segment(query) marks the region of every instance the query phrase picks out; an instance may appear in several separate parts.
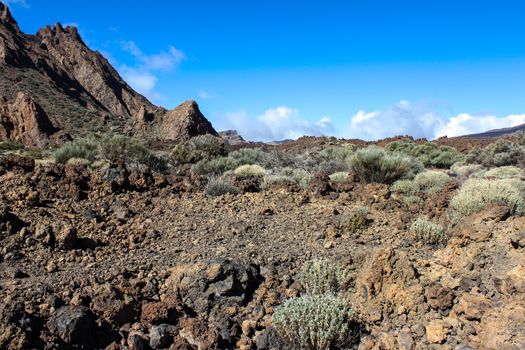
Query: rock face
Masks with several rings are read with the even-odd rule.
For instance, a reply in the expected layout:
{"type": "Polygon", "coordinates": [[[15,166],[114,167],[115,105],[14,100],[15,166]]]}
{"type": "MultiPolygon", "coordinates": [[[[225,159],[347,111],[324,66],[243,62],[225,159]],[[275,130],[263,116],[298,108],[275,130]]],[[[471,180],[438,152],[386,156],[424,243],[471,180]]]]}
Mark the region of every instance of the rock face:
{"type": "Polygon", "coordinates": [[[156,106],[131,88],[105,58],[99,53],[88,48],[79,35],[77,28],[69,26],[63,27],[60,23],[40,29],[34,36],[22,33],[7,6],[0,2],[0,98],[22,104],[24,99],[19,101],[19,92],[23,91],[33,98],[25,111],[23,122],[19,120],[20,113],[13,115],[11,108],[1,107],[0,139],[21,141],[29,146],[40,146],[47,143],[48,133],[56,128],[72,134],[83,135],[97,131],[108,131],[126,133],[132,133],[136,136],[167,141],[183,141],[197,135],[209,133],[218,136],[210,123],[202,114],[194,101],[186,101],[172,111],[156,106]],[[38,118],[27,118],[28,114],[38,118]],[[19,132],[22,126],[23,132],[19,132]]]}
{"type": "Polygon", "coordinates": [[[159,112],[149,112],[145,106],[141,107],[135,116],[135,124],[133,130],[134,134],[138,136],[153,134],[157,139],[178,142],[183,142],[195,136],[206,134],[210,134],[215,136],[219,136],[211,124],[200,111],[196,101],[190,100],[181,104],[174,109],[163,114],[159,114],[159,112]]]}
{"type": "Polygon", "coordinates": [[[9,103],[4,100],[0,100],[0,139],[13,141],[22,143],[26,145],[40,147],[50,142],[53,137],[57,135],[58,129],[53,126],[46,113],[34,99],[26,93],[18,92],[15,102],[9,103]]]}

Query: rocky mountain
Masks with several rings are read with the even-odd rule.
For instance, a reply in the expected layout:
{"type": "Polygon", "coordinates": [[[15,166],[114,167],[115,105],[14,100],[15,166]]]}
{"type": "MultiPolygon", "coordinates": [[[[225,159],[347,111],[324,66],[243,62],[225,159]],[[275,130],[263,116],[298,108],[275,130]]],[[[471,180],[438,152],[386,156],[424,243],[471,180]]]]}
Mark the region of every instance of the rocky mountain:
{"type": "Polygon", "coordinates": [[[219,131],[219,136],[228,144],[233,145],[237,145],[241,144],[246,143],[246,142],[240,134],[235,130],[228,130],[224,131],[219,131]]]}
{"type": "MultiPolygon", "coordinates": [[[[75,27],[63,27],[59,22],[54,26],[47,26],[33,35],[23,33],[6,5],[0,2],[0,97],[9,104],[16,104],[20,92],[38,108],[39,112],[30,116],[33,121],[46,114],[47,121],[41,121],[74,136],[88,134],[94,132],[117,132],[130,133],[134,130],[142,136],[174,141],[201,133],[216,133],[212,126],[200,112],[196,103],[191,101],[184,103],[172,111],[156,106],[128,85],[108,61],[98,52],[92,50],[84,43],[75,27]],[[148,131],[156,130],[154,136],[148,131]]],[[[1,117],[0,138],[23,142],[28,145],[41,145],[44,139],[40,138],[33,142],[31,136],[5,132],[14,124],[20,124],[10,112],[10,108],[3,108],[1,117]]]]}

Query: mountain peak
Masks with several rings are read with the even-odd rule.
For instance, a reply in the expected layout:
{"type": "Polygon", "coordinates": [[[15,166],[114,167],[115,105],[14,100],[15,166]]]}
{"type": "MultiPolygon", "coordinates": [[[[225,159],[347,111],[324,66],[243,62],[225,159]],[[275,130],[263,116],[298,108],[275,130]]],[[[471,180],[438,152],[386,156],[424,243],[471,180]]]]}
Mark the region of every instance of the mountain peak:
{"type": "Polygon", "coordinates": [[[0,24],[1,24],[8,27],[8,28],[17,32],[21,31],[20,30],[16,21],[12,16],[10,11],[7,5],[0,1],[0,24]]]}

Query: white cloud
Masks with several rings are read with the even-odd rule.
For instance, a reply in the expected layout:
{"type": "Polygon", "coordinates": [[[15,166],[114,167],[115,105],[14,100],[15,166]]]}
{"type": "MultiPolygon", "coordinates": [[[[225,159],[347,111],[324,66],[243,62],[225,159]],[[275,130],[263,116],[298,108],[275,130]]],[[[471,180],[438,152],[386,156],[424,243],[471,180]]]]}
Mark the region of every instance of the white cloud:
{"type": "Polygon", "coordinates": [[[463,113],[449,119],[445,125],[436,131],[436,137],[438,137],[446,135],[450,137],[484,132],[490,130],[516,126],[521,124],[525,124],[525,114],[517,115],[511,115],[504,117],[498,117],[489,115],[481,116],[475,116],[465,113],[463,113]]]}
{"type": "Polygon", "coordinates": [[[210,99],[215,97],[214,94],[206,90],[201,90],[197,92],[199,93],[198,94],[199,98],[204,99],[210,99]]]}
{"type": "Polygon", "coordinates": [[[382,111],[376,111],[368,112],[361,110],[356,113],[351,119],[348,137],[369,140],[380,139],[386,137],[398,135],[410,135],[417,138],[422,137],[432,137],[436,128],[442,125],[443,121],[433,112],[427,111],[424,107],[410,104],[408,101],[403,101],[382,111]]]}
{"type": "Polygon", "coordinates": [[[301,118],[298,110],[284,106],[269,109],[255,118],[250,118],[247,113],[243,110],[227,114],[226,119],[218,125],[223,129],[236,129],[245,139],[253,141],[271,141],[289,139],[295,139],[302,136],[309,135],[321,136],[333,133],[333,126],[329,117],[325,116],[314,122],[301,118]]]}
{"type": "Polygon", "coordinates": [[[443,117],[423,105],[414,105],[404,100],[397,104],[389,107],[383,111],[377,111],[367,112],[360,109],[351,119],[347,137],[368,140],[373,140],[400,135],[409,135],[416,138],[423,137],[429,139],[434,139],[445,135],[450,137],[459,136],[487,131],[493,129],[509,127],[525,123],[525,115],[511,115],[504,117],[483,114],[475,115],[464,113],[454,116],[443,117]]]}
{"type": "Polygon", "coordinates": [[[177,68],[186,57],[184,53],[173,46],[169,46],[167,51],[149,55],[144,53],[133,41],[125,41],[121,43],[121,48],[132,56],[135,61],[133,65],[120,64],[118,69],[124,79],[135,89],[140,93],[155,101],[160,99],[160,94],[154,91],[158,80],[157,72],[171,72],[177,68]]]}
{"type": "Polygon", "coordinates": [[[4,4],[9,5],[7,6],[17,5],[21,6],[25,8],[30,8],[30,6],[26,0],[2,0],[4,4]]]}

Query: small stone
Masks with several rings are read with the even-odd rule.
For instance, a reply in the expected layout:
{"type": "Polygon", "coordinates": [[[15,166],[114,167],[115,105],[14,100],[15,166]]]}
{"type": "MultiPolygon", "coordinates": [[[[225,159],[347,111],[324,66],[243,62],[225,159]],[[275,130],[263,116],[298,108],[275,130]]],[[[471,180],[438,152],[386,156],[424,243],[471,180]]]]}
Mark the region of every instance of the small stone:
{"type": "Polygon", "coordinates": [[[326,249],[330,249],[334,247],[335,245],[334,241],[330,240],[328,240],[324,242],[323,247],[326,249]]]}
{"type": "Polygon", "coordinates": [[[439,344],[443,343],[446,338],[447,334],[447,333],[444,326],[444,322],[441,320],[432,320],[426,327],[426,335],[427,339],[430,343],[439,344]]]}

